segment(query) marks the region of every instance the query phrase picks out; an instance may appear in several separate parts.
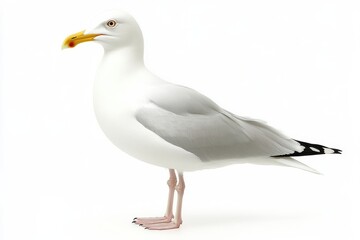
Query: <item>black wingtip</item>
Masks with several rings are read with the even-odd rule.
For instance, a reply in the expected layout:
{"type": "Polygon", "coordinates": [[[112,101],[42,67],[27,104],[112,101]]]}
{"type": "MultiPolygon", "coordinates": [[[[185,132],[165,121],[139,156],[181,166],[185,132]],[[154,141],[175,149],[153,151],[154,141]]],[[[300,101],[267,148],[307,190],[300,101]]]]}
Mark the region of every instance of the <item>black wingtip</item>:
{"type": "Polygon", "coordinates": [[[335,152],[332,154],[342,154],[342,150],[338,149],[333,149],[333,148],[331,149],[335,152]]]}
{"type": "Polygon", "coordinates": [[[342,154],[342,150],[333,148],[330,148],[322,145],[309,143],[293,139],[294,140],[304,147],[303,151],[299,152],[296,152],[288,154],[273,156],[274,157],[286,157],[305,156],[313,155],[326,154],[342,154]]]}

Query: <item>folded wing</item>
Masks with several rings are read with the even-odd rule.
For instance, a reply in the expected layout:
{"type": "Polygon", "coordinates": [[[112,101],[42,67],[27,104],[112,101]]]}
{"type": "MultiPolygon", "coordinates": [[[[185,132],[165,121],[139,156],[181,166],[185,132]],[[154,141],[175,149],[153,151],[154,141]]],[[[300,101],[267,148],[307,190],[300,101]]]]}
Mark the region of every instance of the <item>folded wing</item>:
{"type": "Polygon", "coordinates": [[[238,159],[254,157],[267,157],[279,155],[291,154],[297,151],[302,151],[303,147],[297,142],[285,136],[269,126],[262,122],[237,116],[229,112],[222,109],[206,97],[191,89],[179,86],[169,84],[156,88],[149,97],[149,102],[136,111],[136,119],[145,127],[170,143],[196,155],[203,161],[213,161],[227,159],[238,159]]]}

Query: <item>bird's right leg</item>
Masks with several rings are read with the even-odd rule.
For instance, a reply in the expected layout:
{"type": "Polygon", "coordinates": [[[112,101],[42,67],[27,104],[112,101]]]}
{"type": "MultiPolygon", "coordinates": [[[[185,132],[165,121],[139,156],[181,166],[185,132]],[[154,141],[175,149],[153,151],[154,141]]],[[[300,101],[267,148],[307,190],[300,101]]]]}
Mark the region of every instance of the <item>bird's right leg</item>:
{"type": "Polygon", "coordinates": [[[170,176],[168,181],[167,182],[167,183],[169,187],[168,200],[166,211],[164,217],[160,217],[140,218],[134,218],[133,223],[140,225],[147,224],[166,223],[170,222],[174,218],[173,209],[174,195],[175,189],[177,182],[177,178],[174,169],[169,169],[170,176]]]}

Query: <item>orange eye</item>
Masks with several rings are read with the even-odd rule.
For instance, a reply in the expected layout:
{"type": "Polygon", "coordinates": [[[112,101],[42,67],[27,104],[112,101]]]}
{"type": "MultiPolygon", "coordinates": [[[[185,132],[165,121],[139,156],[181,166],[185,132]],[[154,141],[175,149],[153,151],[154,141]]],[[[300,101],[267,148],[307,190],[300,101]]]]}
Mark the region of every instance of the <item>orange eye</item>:
{"type": "Polygon", "coordinates": [[[118,23],[114,20],[109,20],[106,25],[111,28],[114,28],[117,24],[118,23]]]}

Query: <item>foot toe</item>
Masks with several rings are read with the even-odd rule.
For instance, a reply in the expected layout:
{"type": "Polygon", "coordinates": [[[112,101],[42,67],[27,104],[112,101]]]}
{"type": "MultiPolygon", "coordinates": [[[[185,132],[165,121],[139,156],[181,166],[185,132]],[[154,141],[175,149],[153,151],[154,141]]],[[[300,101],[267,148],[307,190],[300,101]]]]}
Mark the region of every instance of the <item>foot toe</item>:
{"type": "Polygon", "coordinates": [[[152,230],[165,230],[176,229],[180,227],[180,224],[178,224],[174,222],[168,222],[170,223],[165,223],[153,224],[146,226],[145,229],[152,230]]]}

